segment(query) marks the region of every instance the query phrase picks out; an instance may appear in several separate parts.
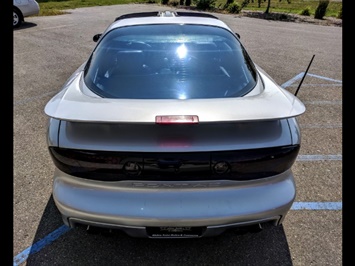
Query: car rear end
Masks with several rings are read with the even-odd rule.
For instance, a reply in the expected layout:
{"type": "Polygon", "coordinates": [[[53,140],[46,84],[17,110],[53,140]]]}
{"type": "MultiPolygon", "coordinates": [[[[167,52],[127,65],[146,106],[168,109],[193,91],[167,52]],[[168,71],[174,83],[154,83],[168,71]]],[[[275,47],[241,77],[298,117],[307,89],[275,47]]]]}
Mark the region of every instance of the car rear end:
{"type": "Polygon", "coordinates": [[[281,225],[295,198],[296,191],[292,168],[299,152],[301,139],[296,117],[304,111],[304,105],[289,93],[281,90],[259,67],[254,65],[238,41],[229,41],[238,37],[213,18],[198,18],[198,23],[194,17],[174,20],[164,19],[161,27],[148,28],[145,18],[124,25],[119,21],[108,29],[87,63],[82,65],[68,80],[62,91],[47,104],[46,113],[51,117],[47,136],[49,151],[55,165],[53,197],[66,225],[71,226],[86,225],[124,230],[130,236],[158,238],[201,237],[217,235],[230,228],[267,224],[281,225]],[[164,29],[167,33],[186,31],[176,39],[164,34],[164,29]],[[116,36],[114,30],[118,23],[123,30],[116,36]],[[181,27],[182,20],[188,23],[191,27],[181,27]],[[112,50],[105,40],[115,43],[112,50]],[[156,33],[149,35],[149,29],[156,33]],[[128,67],[132,64],[133,73],[128,67]]]}
{"type": "Polygon", "coordinates": [[[54,185],[53,196],[66,224],[70,226],[81,224],[121,229],[135,236],[159,236],[158,232],[153,229],[157,227],[186,227],[201,230],[198,236],[216,234],[230,227],[272,222],[275,226],[281,223],[292,204],[296,191],[291,167],[297,156],[299,149],[299,131],[295,119],[287,119],[257,123],[223,123],[200,125],[140,125],[80,123],[51,120],[52,135],[49,135],[50,152],[56,166],[54,177],[54,185]]]}

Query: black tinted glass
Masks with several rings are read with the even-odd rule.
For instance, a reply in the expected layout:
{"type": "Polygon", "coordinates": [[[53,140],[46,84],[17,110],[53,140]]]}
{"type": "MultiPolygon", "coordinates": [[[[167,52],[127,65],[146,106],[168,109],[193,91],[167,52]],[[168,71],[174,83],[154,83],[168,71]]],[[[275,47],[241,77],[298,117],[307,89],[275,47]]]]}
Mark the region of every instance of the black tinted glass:
{"type": "Polygon", "coordinates": [[[239,97],[244,95],[254,88],[256,81],[256,74],[253,64],[239,41],[227,30],[217,27],[194,25],[141,25],[115,29],[108,33],[97,46],[92,55],[85,70],[85,82],[90,89],[99,95],[110,98],[149,99],[187,99],[210,98],[239,97]]]}

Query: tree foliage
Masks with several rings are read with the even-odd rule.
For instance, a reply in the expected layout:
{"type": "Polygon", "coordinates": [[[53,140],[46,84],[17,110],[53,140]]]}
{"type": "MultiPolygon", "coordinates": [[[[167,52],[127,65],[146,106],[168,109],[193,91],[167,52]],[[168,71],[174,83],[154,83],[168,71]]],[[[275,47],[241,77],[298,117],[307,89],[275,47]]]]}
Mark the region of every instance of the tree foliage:
{"type": "Polygon", "coordinates": [[[211,9],[215,7],[215,4],[216,0],[194,0],[192,1],[196,4],[196,8],[200,10],[207,10],[211,9]]]}
{"type": "Polygon", "coordinates": [[[315,12],[315,14],[314,18],[319,19],[323,19],[324,15],[325,17],[326,11],[330,1],[328,0],[320,0],[317,8],[315,12]]]}

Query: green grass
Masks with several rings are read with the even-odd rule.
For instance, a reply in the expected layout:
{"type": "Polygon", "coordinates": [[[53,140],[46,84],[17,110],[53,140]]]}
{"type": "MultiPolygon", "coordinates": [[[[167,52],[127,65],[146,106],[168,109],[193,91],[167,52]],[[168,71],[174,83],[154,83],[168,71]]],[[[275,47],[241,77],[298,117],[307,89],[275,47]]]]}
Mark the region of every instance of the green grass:
{"type": "Polygon", "coordinates": [[[58,15],[65,13],[67,9],[72,9],[85,7],[100,6],[105,6],[122,4],[139,3],[147,3],[149,0],[133,0],[135,1],[129,0],[66,0],[37,0],[40,7],[40,11],[39,16],[43,16],[58,15]]]}
{"type": "MultiPolygon", "coordinates": [[[[40,7],[40,11],[39,16],[46,16],[64,14],[66,9],[71,9],[94,6],[103,6],[136,3],[154,3],[160,4],[160,0],[66,0],[38,0],[40,7]]],[[[304,9],[308,8],[310,12],[310,16],[314,16],[315,11],[319,3],[319,0],[293,0],[289,3],[285,0],[271,0],[269,12],[296,14],[300,14],[304,9]]],[[[326,17],[337,17],[342,7],[342,1],[331,1],[328,6],[326,14],[326,17]]],[[[265,11],[267,6],[267,1],[261,0],[260,9],[258,6],[258,0],[254,0],[254,4],[251,0],[247,7],[242,10],[259,11],[265,11]]],[[[216,0],[215,5],[216,8],[221,8],[225,4],[226,0],[216,0]]],[[[243,0],[235,0],[235,2],[241,4],[243,0]]]]}
{"type": "MultiPolygon", "coordinates": [[[[317,7],[319,3],[319,0],[290,0],[291,2],[289,3],[285,0],[271,0],[271,3],[269,12],[287,13],[294,14],[300,14],[304,9],[308,8],[311,16],[314,16],[317,7]]],[[[337,17],[338,14],[342,7],[342,1],[331,1],[327,8],[326,17],[337,17]]],[[[265,11],[267,6],[267,1],[264,2],[263,0],[261,2],[260,9],[258,6],[258,0],[254,0],[254,3],[250,2],[244,10],[259,11],[265,11]]],[[[216,7],[220,3],[224,4],[226,2],[222,0],[216,0],[216,7]]],[[[236,0],[236,2],[242,3],[242,0],[236,0]]]]}

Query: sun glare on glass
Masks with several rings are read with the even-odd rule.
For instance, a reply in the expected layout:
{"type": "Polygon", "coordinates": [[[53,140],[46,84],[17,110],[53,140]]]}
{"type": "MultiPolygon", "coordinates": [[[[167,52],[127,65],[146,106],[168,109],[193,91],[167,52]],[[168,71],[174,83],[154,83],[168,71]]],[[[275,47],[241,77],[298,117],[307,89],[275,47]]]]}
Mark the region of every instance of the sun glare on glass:
{"type": "Polygon", "coordinates": [[[186,57],[187,53],[187,49],[185,45],[186,44],[182,44],[177,48],[176,52],[178,56],[180,59],[184,59],[186,57]]]}

